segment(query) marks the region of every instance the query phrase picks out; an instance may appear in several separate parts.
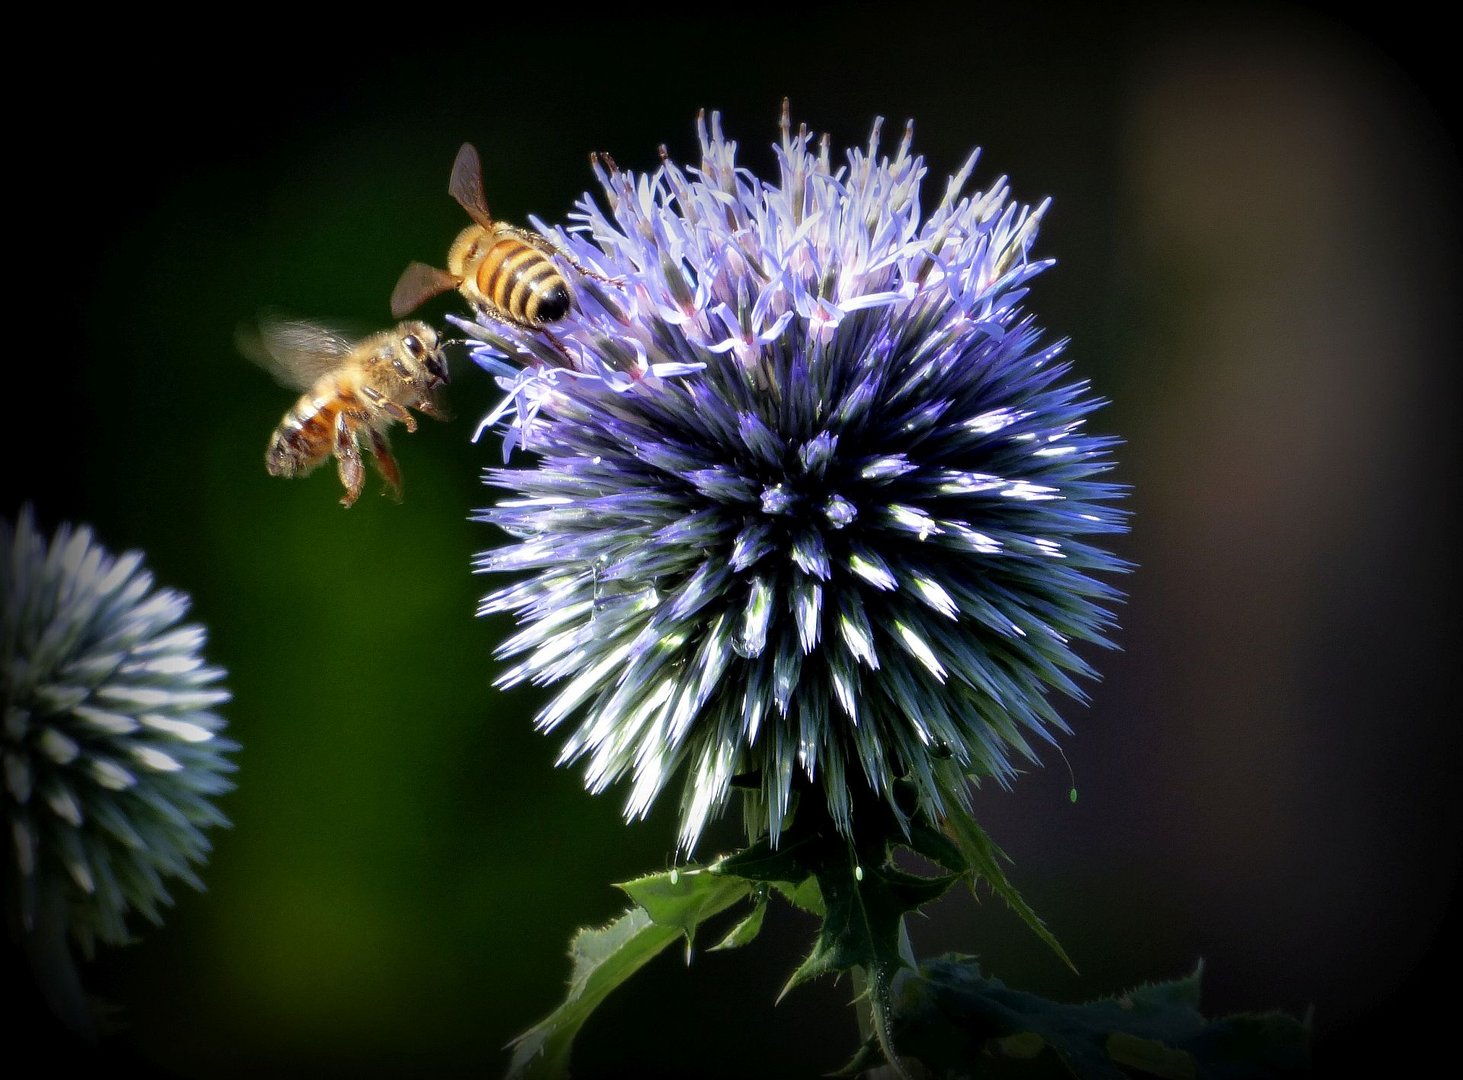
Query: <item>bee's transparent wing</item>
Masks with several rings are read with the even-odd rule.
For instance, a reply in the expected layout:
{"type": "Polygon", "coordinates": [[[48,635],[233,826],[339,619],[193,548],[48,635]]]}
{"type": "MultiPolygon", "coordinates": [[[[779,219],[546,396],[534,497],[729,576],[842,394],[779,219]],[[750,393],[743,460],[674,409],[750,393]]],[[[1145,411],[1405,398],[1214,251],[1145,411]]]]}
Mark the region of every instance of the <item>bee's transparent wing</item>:
{"type": "Polygon", "coordinates": [[[356,344],[355,340],[332,328],[306,320],[282,318],[274,315],[263,315],[256,326],[241,326],[235,336],[236,345],[245,356],[269,372],[284,386],[298,390],[308,389],[324,374],[341,366],[356,344]]]}

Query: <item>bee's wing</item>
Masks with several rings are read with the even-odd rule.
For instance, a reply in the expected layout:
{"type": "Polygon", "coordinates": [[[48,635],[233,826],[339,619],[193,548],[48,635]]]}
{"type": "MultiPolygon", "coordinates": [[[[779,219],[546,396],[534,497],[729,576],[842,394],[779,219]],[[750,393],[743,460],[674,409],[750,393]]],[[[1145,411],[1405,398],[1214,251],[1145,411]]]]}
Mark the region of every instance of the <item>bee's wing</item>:
{"type": "Polygon", "coordinates": [[[458,280],[445,271],[419,262],[413,262],[404,270],[393,291],[390,301],[392,316],[399,319],[433,297],[456,288],[458,280]]]}
{"type": "Polygon", "coordinates": [[[324,374],[341,366],[354,347],[355,341],[338,331],[314,322],[266,315],[259,320],[258,326],[241,326],[235,336],[236,345],[243,354],[269,372],[283,385],[291,389],[308,389],[324,374]]]}
{"type": "Polygon", "coordinates": [[[490,230],[494,224],[485,199],[479,155],[471,143],[463,143],[454,162],[449,185],[449,192],[477,224],[490,230]]]}

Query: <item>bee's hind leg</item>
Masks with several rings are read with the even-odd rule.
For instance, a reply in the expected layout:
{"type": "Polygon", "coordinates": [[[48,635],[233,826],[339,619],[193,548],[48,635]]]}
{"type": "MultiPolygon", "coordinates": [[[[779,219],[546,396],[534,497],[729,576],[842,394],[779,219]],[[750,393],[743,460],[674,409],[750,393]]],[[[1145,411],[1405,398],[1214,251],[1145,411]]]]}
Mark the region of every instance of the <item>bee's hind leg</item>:
{"type": "Polygon", "coordinates": [[[557,255],[563,258],[580,274],[607,284],[622,288],[626,284],[624,277],[612,278],[603,275],[583,265],[575,256],[552,239],[539,233],[500,222],[496,225],[500,232],[506,232],[529,244],[547,255],[557,255]]]}
{"type": "Polygon", "coordinates": [[[400,468],[390,449],[389,442],[385,434],[372,429],[370,433],[371,439],[370,450],[375,464],[387,486],[388,492],[395,501],[400,502],[402,495],[402,482],[400,468]]]}
{"type": "Polygon", "coordinates": [[[354,504],[360,495],[364,481],[364,471],[352,424],[343,411],[336,417],[334,453],[337,459],[339,477],[347,494],[340,500],[342,506],[348,508],[354,504]]]}

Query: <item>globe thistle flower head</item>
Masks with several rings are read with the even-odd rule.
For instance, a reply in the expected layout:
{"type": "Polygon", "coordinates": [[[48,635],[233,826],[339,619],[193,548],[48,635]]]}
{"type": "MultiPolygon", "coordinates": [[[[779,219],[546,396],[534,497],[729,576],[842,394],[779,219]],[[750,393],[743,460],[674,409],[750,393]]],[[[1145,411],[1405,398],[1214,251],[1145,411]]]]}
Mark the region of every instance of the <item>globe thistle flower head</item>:
{"type": "Polygon", "coordinates": [[[212,710],[230,697],[218,684],[225,674],[200,656],[205,630],[182,622],[190,601],[180,592],[156,587],[138,552],[114,556],[96,542],[90,529],[62,525],[50,539],[38,532],[29,506],[14,525],[0,520],[0,695],[3,699],[3,817],[14,886],[5,900],[22,936],[37,932],[38,924],[61,925],[88,955],[97,940],[116,945],[128,941],[128,915],[135,911],[157,924],[170,899],[165,882],[173,877],[202,888],[194,868],[210,851],[205,829],[226,823],[211,798],[229,789],[233,743],[222,736],[223,720],[212,710]]]}
{"type": "Polygon", "coordinates": [[[516,660],[499,681],[558,685],[537,721],[547,731],[570,725],[560,761],[584,760],[591,791],[629,777],[628,815],[643,815],[675,776],[682,776],[681,846],[688,851],[729,798],[734,779],[752,786],[753,830],[777,838],[796,792],[818,792],[845,833],[863,791],[894,804],[895,781],[910,780],[921,812],[939,818],[969,794],[942,763],[1004,783],[1065,725],[1048,699],[1051,689],[1081,699],[1074,677],[1092,675],[1073,644],[1104,641],[1117,591],[1092,575],[1126,568],[1092,540],[1124,529],[1119,487],[1103,480],[1115,440],[1087,433],[1084,421],[1100,405],[1022,308],[1030,280],[1051,264],[1029,256],[1044,209],[1012,203],[1005,180],[968,195],[973,153],[927,214],[920,207],[925,168],[907,128],[893,153],[880,157],[880,127],[842,162],[784,115],[772,181],[743,170],[715,115],[699,123],[701,165],[684,169],[668,159],[646,176],[595,160],[605,207],[586,195],[569,230],[545,230],[574,260],[623,286],[575,275],[576,307],[547,340],[488,322],[468,323],[478,360],[509,393],[487,423],[506,423],[505,452],[526,445],[538,459],[487,471],[487,483],[515,494],[480,514],[516,541],[479,557],[479,570],[520,575],[484,598],[482,613],[513,612],[521,626],[500,648],[516,660]]]}

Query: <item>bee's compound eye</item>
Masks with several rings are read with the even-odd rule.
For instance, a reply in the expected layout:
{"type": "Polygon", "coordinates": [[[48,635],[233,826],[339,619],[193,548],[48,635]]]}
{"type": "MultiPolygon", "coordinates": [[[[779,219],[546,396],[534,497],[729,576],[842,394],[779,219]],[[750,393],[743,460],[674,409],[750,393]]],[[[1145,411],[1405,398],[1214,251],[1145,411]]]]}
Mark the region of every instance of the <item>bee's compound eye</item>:
{"type": "Polygon", "coordinates": [[[415,357],[419,357],[423,354],[424,350],[422,343],[416,335],[409,334],[403,337],[402,342],[407,351],[415,357]]]}

